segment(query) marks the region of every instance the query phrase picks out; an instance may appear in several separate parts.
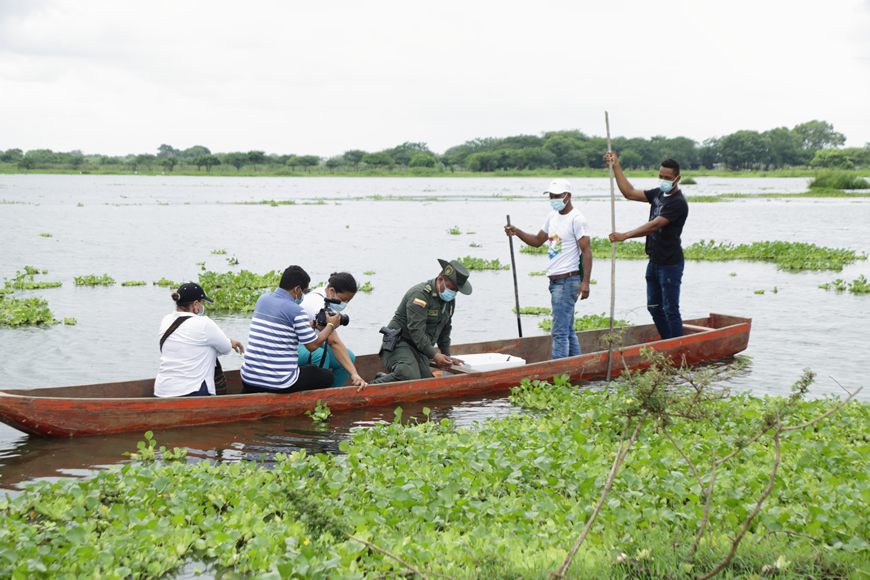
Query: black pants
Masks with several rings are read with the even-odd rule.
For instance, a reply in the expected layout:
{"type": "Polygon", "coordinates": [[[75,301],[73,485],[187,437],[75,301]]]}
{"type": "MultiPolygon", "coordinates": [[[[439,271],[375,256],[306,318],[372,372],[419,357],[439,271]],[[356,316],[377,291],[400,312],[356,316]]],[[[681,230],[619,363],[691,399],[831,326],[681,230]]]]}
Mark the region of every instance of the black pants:
{"type": "Polygon", "coordinates": [[[334,379],[332,371],[326,368],[322,368],[316,365],[308,364],[299,367],[299,375],[297,381],[289,387],[282,389],[270,389],[248,384],[243,381],[243,385],[242,394],[262,393],[289,394],[301,391],[322,389],[331,387],[334,379]]]}

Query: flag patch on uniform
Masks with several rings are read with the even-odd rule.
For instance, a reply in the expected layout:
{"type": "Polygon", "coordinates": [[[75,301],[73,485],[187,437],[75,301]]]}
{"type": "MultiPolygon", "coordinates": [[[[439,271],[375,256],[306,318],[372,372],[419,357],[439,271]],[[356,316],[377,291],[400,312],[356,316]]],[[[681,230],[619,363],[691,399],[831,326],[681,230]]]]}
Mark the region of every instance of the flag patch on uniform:
{"type": "Polygon", "coordinates": [[[413,304],[423,307],[426,307],[427,305],[426,301],[425,301],[421,299],[414,299],[413,304]]]}

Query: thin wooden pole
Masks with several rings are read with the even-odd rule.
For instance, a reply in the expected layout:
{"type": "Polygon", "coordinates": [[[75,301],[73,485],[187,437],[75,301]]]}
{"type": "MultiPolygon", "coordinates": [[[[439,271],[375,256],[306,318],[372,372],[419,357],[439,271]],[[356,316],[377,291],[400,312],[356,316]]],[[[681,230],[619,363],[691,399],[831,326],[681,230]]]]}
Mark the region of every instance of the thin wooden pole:
{"type": "MultiPolygon", "coordinates": [[[[612,338],[614,323],[615,299],[615,275],[616,271],[615,266],[616,248],[615,244],[611,243],[611,290],[610,313],[610,332],[611,340],[608,347],[608,358],[606,378],[607,383],[611,380],[611,375],[613,352],[613,342],[612,338]]],[[[612,232],[616,232],[615,221],[615,202],[614,181],[613,164],[608,162],[610,183],[611,203],[611,220],[612,232]]],[[[611,140],[608,114],[605,110],[605,118],[606,124],[608,153],[612,152],[611,140]]]]}
{"type": "MultiPolygon", "coordinates": [[[[518,294],[518,289],[517,272],[515,262],[513,246],[512,242],[513,236],[508,236],[510,249],[511,261],[511,266],[513,273],[513,280],[514,282],[516,313],[519,337],[523,338],[520,315],[520,308],[518,294]]],[[[509,215],[507,215],[507,225],[510,226],[511,224],[509,215]]]]}

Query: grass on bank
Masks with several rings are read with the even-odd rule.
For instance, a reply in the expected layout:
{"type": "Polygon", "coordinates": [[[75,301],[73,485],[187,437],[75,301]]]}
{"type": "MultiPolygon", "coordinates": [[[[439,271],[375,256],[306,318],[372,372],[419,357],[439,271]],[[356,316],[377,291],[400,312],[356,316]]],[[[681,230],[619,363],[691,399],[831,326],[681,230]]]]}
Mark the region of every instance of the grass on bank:
{"type": "MultiPolygon", "coordinates": [[[[483,579],[544,578],[558,569],[586,526],[589,530],[567,570],[567,578],[697,578],[725,562],[736,537],[742,537],[720,578],[844,578],[870,567],[869,404],[853,402],[836,411],[836,399],[764,398],[704,391],[702,419],[693,405],[693,384],[671,382],[660,367],[651,373],[629,376],[606,392],[577,391],[557,376],[552,383],[525,381],[513,390],[512,403],[531,411],[462,428],[425,410],[425,422],[402,424],[400,408],[394,423],[356,430],[340,446],[345,456],[294,454],[279,457],[274,469],[251,463],[185,462],[185,451],[157,449],[149,432],[131,464],[99,472],[93,479],[35,483],[15,499],[0,501],[0,576],[13,578],[66,577],[159,577],[191,561],[205,561],[221,576],[238,574],[269,578],[381,578],[408,575],[412,569],[431,577],[483,579]],[[658,406],[675,412],[664,424],[637,429],[628,450],[629,431],[658,406]],[[831,413],[808,428],[784,432],[777,426],[797,427],[831,413]],[[722,461],[711,480],[710,458],[722,461]],[[700,484],[688,462],[700,471],[700,484]]],[[[686,377],[705,385],[720,371],[710,366],[686,377]]],[[[795,386],[803,394],[812,379],[806,375],[795,386]]]]}

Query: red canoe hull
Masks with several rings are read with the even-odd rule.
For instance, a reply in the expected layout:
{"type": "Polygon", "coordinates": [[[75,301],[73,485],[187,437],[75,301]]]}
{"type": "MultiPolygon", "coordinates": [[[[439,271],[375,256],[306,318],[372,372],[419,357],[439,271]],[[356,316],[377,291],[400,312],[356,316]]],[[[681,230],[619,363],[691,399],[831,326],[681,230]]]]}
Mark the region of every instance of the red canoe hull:
{"type": "MultiPolygon", "coordinates": [[[[528,363],[524,366],[470,374],[459,374],[413,381],[372,385],[360,392],[350,386],[285,395],[259,394],[242,395],[238,370],[226,372],[229,394],[221,397],[157,398],[152,395],[154,379],[67,387],[0,391],[0,421],[31,435],[59,437],[97,435],[183,426],[257,419],[268,416],[297,415],[313,409],[320,399],[333,410],[371,406],[383,406],[432,398],[454,397],[508,389],[519,384],[524,378],[549,380],[554,376],[568,374],[573,381],[604,378],[607,371],[607,345],[600,336],[610,333],[607,329],[579,332],[578,336],[584,355],[549,361],[550,336],[542,336],[451,346],[452,354],[461,358],[462,354],[497,352],[523,357],[528,363]]],[[[712,314],[707,318],[684,321],[693,327],[683,337],[661,341],[653,325],[624,328],[622,350],[613,349],[612,375],[616,377],[626,366],[632,370],[644,368],[647,364],[640,354],[641,348],[653,348],[678,361],[684,359],[689,364],[716,360],[739,353],[748,347],[751,319],[712,314]]],[[[377,354],[357,358],[356,366],[363,377],[384,369],[377,354]]]]}

